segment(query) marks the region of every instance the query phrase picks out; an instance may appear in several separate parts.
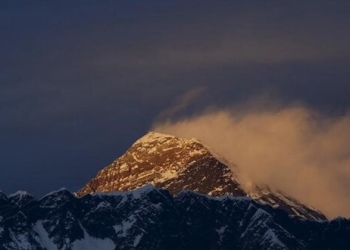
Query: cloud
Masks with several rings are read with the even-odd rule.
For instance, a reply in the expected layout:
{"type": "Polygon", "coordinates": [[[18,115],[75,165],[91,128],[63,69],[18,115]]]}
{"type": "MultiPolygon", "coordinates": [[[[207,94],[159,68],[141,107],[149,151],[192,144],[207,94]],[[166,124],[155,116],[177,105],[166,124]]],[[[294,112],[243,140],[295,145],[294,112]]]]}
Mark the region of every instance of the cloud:
{"type": "Polygon", "coordinates": [[[253,181],[259,183],[265,183],[278,188],[290,194],[304,202],[321,210],[329,217],[341,216],[350,216],[350,188],[348,184],[350,180],[350,114],[332,118],[326,117],[315,111],[299,105],[285,107],[271,106],[263,106],[261,104],[227,108],[222,110],[214,110],[192,117],[176,121],[168,121],[155,124],[153,130],[188,138],[197,138],[228,160],[237,164],[243,181],[253,181]]]}
{"type": "Polygon", "coordinates": [[[193,102],[199,95],[205,91],[205,87],[199,86],[196,87],[187,91],[177,99],[175,105],[167,109],[166,109],[160,113],[157,119],[160,120],[168,119],[180,112],[189,106],[191,102],[193,102]]]}

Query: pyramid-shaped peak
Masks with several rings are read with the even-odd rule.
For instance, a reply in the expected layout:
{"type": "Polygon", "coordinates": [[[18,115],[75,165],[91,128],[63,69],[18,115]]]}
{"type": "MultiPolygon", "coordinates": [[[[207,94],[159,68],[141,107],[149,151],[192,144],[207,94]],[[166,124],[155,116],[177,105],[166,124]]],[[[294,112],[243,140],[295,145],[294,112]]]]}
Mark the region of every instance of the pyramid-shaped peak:
{"type": "Polygon", "coordinates": [[[234,193],[241,195],[246,195],[237,183],[233,172],[226,166],[213,156],[209,150],[201,143],[194,139],[186,139],[156,132],[149,132],[134,143],[122,156],[118,158],[110,165],[98,172],[97,176],[88,183],[80,190],[76,192],[79,197],[88,193],[118,191],[129,191],[147,184],[151,184],[155,186],[168,189],[172,194],[176,194],[185,188],[195,190],[201,193],[217,195],[221,194],[234,193]]]}
{"type": "Polygon", "coordinates": [[[86,185],[76,192],[79,197],[89,193],[119,191],[129,191],[146,185],[151,184],[158,188],[166,188],[173,196],[186,189],[208,195],[217,196],[225,195],[242,196],[248,196],[263,204],[269,204],[283,209],[292,215],[296,215],[300,217],[316,220],[325,218],[322,214],[279,192],[275,192],[267,186],[262,185],[258,186],[253,190],[242,187],[239,180],[239,173],[236,168],[235,164],[227,161],[213,150],[196,139],[187,139],[178,137],[174,135],[165,134],[151,131],[146,134],[135,142],[125,153],[105,168],[99,171],[95,177],[89,181],[86,185]]]}

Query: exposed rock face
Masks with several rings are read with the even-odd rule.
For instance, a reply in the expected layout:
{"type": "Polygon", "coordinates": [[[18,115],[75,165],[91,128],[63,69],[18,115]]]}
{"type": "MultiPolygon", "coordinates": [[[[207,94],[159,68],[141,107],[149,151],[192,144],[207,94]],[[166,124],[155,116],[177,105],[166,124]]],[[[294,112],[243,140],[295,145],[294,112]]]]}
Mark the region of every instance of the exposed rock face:
{"type": "Polygon", "coordinates": [[[89,193],[115,191],[123,191],[132,190],[147,184],[153,184],[154,186],[168,189],[174,195],[185,189],[196,191],[202,193],[218,196],[226,194],[233,194],[237,196],[246,196],[246,194],[236,180],[234,173],[226,166],[213,157],[209,150],[196,140],[190,140],[179,138],[173,136],[150,132],[146,135],[134,143],[126,153],[116,160],[110,165],[103,169],[77,193],[80,196],[89,193]]]}
{"type": "Polygon", "coordinates": [[[184,190],[191,190],[202,194],[206,194],[214,196],[230,195],[237,196],[248,196],[263,204],[269,204],[275,207],[279,207],[287,211],[290,215],[315,220],[325,220],[326,218],[321,212],[306,206],[295,199],[279,191],[275,191],[268,187],[255,185],[247,192],[239,182],[237,169],[235,165],[224,160],[217,156],[201,143],[194,139],[185,139],[158,133],[150,132],[135,142],[126,152],[126,153],[117,159],[110,165],[98,172],[97,176],[90,181],[75,194],[81,196],[97,192],[128,191],[149,184],[169,190],[171,194],[175,195],[184,190]]]}
{"type": "Polygon", "coordinates": [[[195,193],[191,191],[183,191],[173,197],[167,190],[155,188],[149,185],[133,191],[87,195],[79,198],[64,189],[53,192],[39,199],[24,193],[12,195],[8,197],[0,192],[0,250],[109,250],[124,249],[161,250],[165,249],[174,250],[200,249],[205,250],[215,249],[220,250],[235,249],[240,250],[263,249],[281,249],[348,250],[350,245],[350,220],[339,218],[335,220],[319,222],[292,218],[284,211],[260,204],[247,197],[236,197],[230,196],[216,197],[195,193]]]}

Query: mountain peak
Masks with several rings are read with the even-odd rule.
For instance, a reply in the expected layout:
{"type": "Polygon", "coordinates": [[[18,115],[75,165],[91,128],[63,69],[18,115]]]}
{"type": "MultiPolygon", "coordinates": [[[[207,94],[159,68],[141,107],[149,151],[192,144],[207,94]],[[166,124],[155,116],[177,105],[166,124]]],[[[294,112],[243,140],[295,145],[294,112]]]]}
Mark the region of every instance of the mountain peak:
{"type": "Polygon", "coordinates": [[[175,136],[167,134],[160,133],[158,132],[151,131],[147,133],[135,142],[136,143],[145,143],[166,138],[174,138],[175,136]]]}
{"type": "Polygon", "coordinates": [[[152,184],[157,188],[166,188],[173,196],[185,189],[208,195],[217,196],[229,195],[249,197],[263,204],[268,204],[274,207],[278,207],[286,211],[291,215],[305,218],[313,220],[323,220],[327,218],[321,213],[302,204],[295,199],[280,192],[275,191],[267,186],[252,184],[253,189],[248,189],[242,186],[238,178],[234,164],[227,162],[214,152],[196,139],[187,139],[155,132],[149,132],[138,140],[121,156],[108,166],[98,172],[97,176],[91,180],[82,188],[76,193],[79,197],[89,193],[119,191],[130,191],[148,184],[152,184]]]}
{"type": "Polygon", "coordinates": [[[19,190],[15,192],[16,193],[11,194],[8,196],[9,198],[14,197],[18,197],[22,198],[26,196],[32,196],[26,191],[19,190]]]}
{"type": "Polygon", "coordinates": [[[246,194],[236,181],[234,173],[228,169],[225,165],[216,159],[204,145],[195,139],[187,139],[155,132],[149,132],[134,143],[122,156],[118,158],[111,164],[99,172],[96,177],[86,184],[81,190],[77,191],[77,195],[81,196],[88,193],[115,191],[129,191],[147,184],[151,184],[157,187],[168,189],[174,195],[184,189],[191,189],[198,192],[217,196],[234,193],[245,196],[246,194]]]}
{"type": "Polygon", "coordinates": [[[153,131],[150,131],[136,141],[132,146],[138,144],[147,144],[156,142],[159,143],[163,143],[170,140],[174,140],[185,143],[197,143],[201,144],[202,143],[198,140],[194,138],[189,139],[181,138],[177,137],[173,135],[165,134],[153,131]]]}
{"type": "Polygon", "coordinates": [[[171,135],[159,133],[158,132],[150,131],[136,141],[135,143],[146,143],[161,139],[165,138],[174,137],[176,137],[171,135]]]}

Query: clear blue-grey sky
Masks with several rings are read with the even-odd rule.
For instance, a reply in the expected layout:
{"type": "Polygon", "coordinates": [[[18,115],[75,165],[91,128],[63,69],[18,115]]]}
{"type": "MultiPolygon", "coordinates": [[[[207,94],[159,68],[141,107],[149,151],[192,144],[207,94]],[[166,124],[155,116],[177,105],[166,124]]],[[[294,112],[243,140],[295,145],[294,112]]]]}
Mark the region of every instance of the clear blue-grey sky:
{"type": "Polygon", "coordinates": [[[101,169],[120,155],[139,137],[146,133],[155,120],[190,115],[212,106],[221,107],[242,103],[251,98],[262,95],[286,104],[297,102],[322,112],[326,116],[338,116],[348,112],[350,105],[350,1],[344,1],[211,1],[155,1],[9,1],[0,2],[0,188],[6,193],[11,193],[19,189],[26,190],[35,195],[40,195],[64,186],[73,191],[77,190],[101,169]]]}

